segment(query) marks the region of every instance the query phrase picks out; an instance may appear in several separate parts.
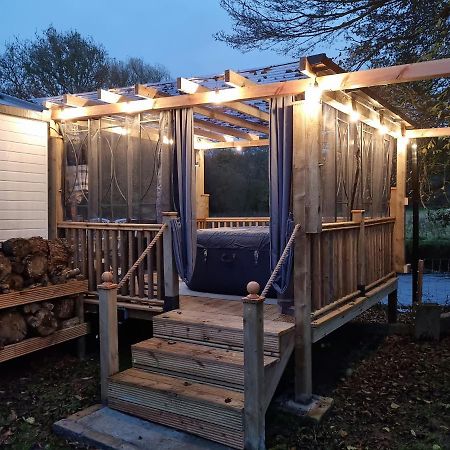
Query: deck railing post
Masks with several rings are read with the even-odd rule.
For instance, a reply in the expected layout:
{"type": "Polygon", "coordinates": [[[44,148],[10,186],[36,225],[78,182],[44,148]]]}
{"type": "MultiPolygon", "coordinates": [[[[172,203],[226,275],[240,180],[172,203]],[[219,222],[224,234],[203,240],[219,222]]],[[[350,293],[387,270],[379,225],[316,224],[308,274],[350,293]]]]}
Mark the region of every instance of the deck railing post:
{"type": "Polygon", "coordinates": [[[365,224],[365,218],[364,216],[365,210],[352,210],[352,221],[358,223],[359,223],[358,247],[357,260],[357,289],[362,293],[360,294],[365,295],[366,287],[366,247],[365,224]]]}
{"type": "Polygon", "coordinates": [[[172,231],[170,225],[171,220],[178,218],[176,212],[162,212],[163,223],[168,227],[164,230],[163,239],[163,254],[164,276],[164,307],[163,305],[164,312],[179,308],[179,282],[173,250],[172,240],[173,242],[172,231]]]}
{"type": "Polygon", "coordinates": [[[259,295],[260,285],[256,282],[250,282],[247,286],[248,296],[243,298],[244,349],[244,446],[246,450],[265,450],[265,414],[264,405],[265,401],[264,382],[264,326],[263,322],[264,312],[264,298],[259,295]]]}
{"type": "Polygon", "coordinates": [[[117,284],[113,284],[113,274],[109,272],[102,273],[102,284],[97,286],[99,298],[99,324],[100,346],[100,367],[101,389],[101,400],[103,404],[107,404],[108,394],[108,378],[119,371],[117,315],[117,284]]]}

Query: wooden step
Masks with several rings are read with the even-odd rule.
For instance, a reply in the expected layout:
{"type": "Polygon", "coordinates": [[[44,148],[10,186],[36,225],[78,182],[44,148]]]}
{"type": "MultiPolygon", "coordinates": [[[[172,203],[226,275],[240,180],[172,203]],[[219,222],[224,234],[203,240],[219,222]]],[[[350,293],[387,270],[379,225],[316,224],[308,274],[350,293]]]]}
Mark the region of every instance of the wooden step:
{"type": "MultiPolygon", "coordinates": [[[[133,368],[159,373],[163,372],[170,375],[187,378],[203,383],[225,386],[234,389],[243,390],[244,378],[244,357],[243,352],[208,346],[199,344],[160,338],[152,338],[132,346],[132,352],[133,368]]],[[[265,366],[266,370],[275,365],[279,359],[269,356],[265,356],[265,366]]]]}
{"type": "MultiPolygon", "coordinates": [[[[243,347],[243,319],[239,316],[220,314],[207,313],[185,310],[176,310],[154,317],[153,322],[153,331],[155,337],[159,337],[177,339],[200,342],[205,345],[209,343],[235,349],[239,349],[243,347]]],[[[264,349],[266,353],[278,355],[288,343],[290,334],[294,329],[294,324],[285,322],[264,320],[264,349]]]]}
{"type": "Polygon", "coordinates": [[[214,441],[237,448],[243,448],[243,414],[244,404],[243,393],[223,388],[188,381],[167,375],[146,372],[135,368],[116,374],[110,378],[108,388],[108,405],[113,408],[168,426],[186,431],[214,441]]]}

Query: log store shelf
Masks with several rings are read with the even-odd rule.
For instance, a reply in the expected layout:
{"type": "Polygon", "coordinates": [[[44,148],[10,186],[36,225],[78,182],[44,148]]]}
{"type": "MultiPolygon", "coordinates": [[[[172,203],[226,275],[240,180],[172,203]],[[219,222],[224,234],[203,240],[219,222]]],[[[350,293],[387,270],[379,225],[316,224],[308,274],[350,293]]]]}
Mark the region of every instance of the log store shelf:
{"type": "MultiPolygon", "coordinates": [[[[74,295],[83,296],[88,290],[87,280],[72,280],[63,284],[33,288],[11,293],[0,295],[0,310],[13,307],[41,301],[45,301],[74,295]]],[[[40,350],[60,343],[85,336],[89,331],[87,323],[83,322],[79,324],[69,328],[59,330],[49,336],[43,337],[35,337],[27,338],[18,343],[7,345],[0,351],[0,362],[2,362],[40,350]]],[[[84,302],[80,301],[81,306],[77,308],[78,317],[83,320],[82,303],[84,302]]]]}

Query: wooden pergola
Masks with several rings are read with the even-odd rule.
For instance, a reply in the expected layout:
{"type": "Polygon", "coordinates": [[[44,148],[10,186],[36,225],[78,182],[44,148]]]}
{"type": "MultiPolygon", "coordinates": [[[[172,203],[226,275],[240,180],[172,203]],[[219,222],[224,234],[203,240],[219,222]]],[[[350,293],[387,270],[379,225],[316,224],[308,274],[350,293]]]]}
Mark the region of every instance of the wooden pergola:
{"type": "MultiPolygon", "coordinates": [[[[52,120],[56,122],[82,121],[94,118],[139,116],[140,122],[146,124],[157,140],[163,137],[155,124],[161,111],[193,107],[195,146],[199,149],[269,146],[269,113],[267,102],[273,97],[294,96],[292,127],[293,133],[292,203],[294,220],[299,230],[294,245],[294,307],[295,325],[289,329],[292,338],[277,352],[278,364],[270,380],[270,390],[264,383],[264,351],[263,300],[252,286],[244,306],[244,330],[239,316],[236,333],[243,333],[244,372],[244,425],[238,440],[232,444],[239,448],[264,449],[264,412],[294,348],[295,350],[295,401],[308,402],[312,398],[311,344],[358,315],[388,295],[390,314],[396,315],[396,272],[403,272],[405,263],[404,246],[406,175],[407,151],[412,148],[411,138],[450,136],[450,127],[426,129],[416,128],[406,117],[376,97],[372,87],[410,82],[450,76],[450,58],[346,73],[324,55],[316,55],[295,63],[237,72],[229,70],[217,76],[190,79],[179,78],[176,83],[152,84],[80,94],[70,94],[45,100],[52,120]],[[351,220],[324,224],[321,212],[321,194],[322,108],[317,108],[321,101],[354,120],[379,130],[379,135],[389,135],[396,139],[396,186],[391,193],[388,217],[372,217],[366,221],[363,210],[351,210],[351,220]],[[339,273],[330,282],[341,286],[338,293],[325,306],[320,302],[324,295],[324,279],[330,276],[329,266],[339,267],[339,273]],[[325,267],[321,257],[328,257],[325,245],[335,248],[337,257],[325,267]],[[342,237],[346,232],[348,236],[345,245],[342,237]]],[[[178,297],[178,279],[174,268],[168,215],[161,228],[142,230],[149,242],[151,230],[164,236],[164,274],[165,296],[178,297]]],[[[100,255],[90,255],[93,276],[95,259],[97,284],[101,281],[99,268],[103,267],[101,229],[99,224],[87,224],[82,231],[84,242],[98,236],[100,255]]],[[[103,293],[112,318],[110,299],[116,295],[113,275],[108,274],[101,289],[115,294],[103,293]]],[[[155,322],[162,331],[167,321],[182,321],[177,314],[157,317],[155,322]]],[[[60,202],[56,176],[55,184],[50,186],[55,206],[60,202]]],[[[117,401],[123,381],[118,373],[113,398],[117,401]]],[[[120,227],[114,224],[112,231],[115,248],[120,227]]],[[[115,360],[104,379],[118,370],[115,360]]],[[[61,218],[61,212],[54,213],[54,229],[61,218]]],[[[80,225],[70,224],[65,226],[71,231],[80,225]]],[[[221,324],[216,321],[210,328],[220,328],[221,324]]],[[[126,411],[129,406],[125,401],[120,408],[126,411]]],[[[204,320],[215,321],[212,314],[204,320]]],[[[206,438],[215,435],[205,431],[206,438]]]]}

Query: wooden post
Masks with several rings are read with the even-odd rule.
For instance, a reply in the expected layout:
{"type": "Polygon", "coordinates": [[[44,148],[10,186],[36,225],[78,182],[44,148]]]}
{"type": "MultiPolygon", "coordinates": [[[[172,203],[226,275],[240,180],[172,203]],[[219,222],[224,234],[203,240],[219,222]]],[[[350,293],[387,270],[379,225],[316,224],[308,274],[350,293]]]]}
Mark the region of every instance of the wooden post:
{"type": "Polygon", "coordinates": [[[413,227],[412,246],[412,259],[411,263],[412,277],[412,301],[415,305],[418,301],[418,273],[419,251],[419,236],[420,232],[419,229],[420,223],[419,216],[420,194],[418,158],[417,143],[408,145],[411,154],[412,184],[413,227]]]}
{"type": "Polygon", "coordinates": [[[300,224],[301,228],[296,240],[294,250],[294,279],[295,341],[295,401],[302,403],[310,403],[312,396],[311,322],[311,281],[312,277],[311,250],[312,233],[320,233],[322,220],[320,206],[320,184],[319,163],[321,147],[322,129],[322,103],[313,104],[305,101],[294,103],[293,110],[293,145],[294,149],[293,164],[293,210],[295,223],[300,224]]]}
{"type": "Polygon", "coordinates": [[[393,231],[393,257],[394,269],[396,272],[403,273],[405,266],[405,210],[406,188],[407,145],[407,139],[402,137],[397,140],[397,183],[395,191],[391,191],[391,216],[395,216],[396,218],[393,231]]]}
{"type": "Polygon", "coordinates": [[[360,294],[365,295],[366,279],[366,252],[365,231],[365,227],[364,210],[352,210],[352,221],[358,223],[359,223],[358,248],[357,255],[358,253],[357,268],[357,289],[362,293],[360,294]]]}
{"type": "Polygon", "coordinates": [[[250,282],[247,286],[248,296],[243,298],[244,353],[244,446],[246,450],[265,450],[265,419],[264,402],[265,398],[264,385],[264,325],[263,321],[264,313],[264,298],[259,296],[260,285],[256,282],[250,282]]]}
{"type": "Polygon", "coordinates": [[[118,341],[117,302],[117,285],[113,283],[113,274],[109,272],[102,273],[102,284],[97,286],[99,298],[99,323],[100,345],[100,367],[101,389],[101,400],[103,404],[107,404],[108,394],[108,378],[119,371],[118,341]]]}
{"type": "Polygon", "coordinates": [[[61,136],[57,135],[56,132],[50,129],[48,143],[48,238],[52,239],[56,238],[58,233],[57,226],[58,223],[63,221],[62,178],[63,162],[64,148],[64,142],[61,136]]]}
{"type": "Polygon", "coordinates": [[[395,323],[397,322],[398,312],[398,293],[397,289],[388,294],[388,323],[395,323]]]}
{"type": "Polygon", "coordinates": [[[417,293],[417,300],[418,304],[422,304],[423,296],[423,284],[424,264],[424,260],[419,258],[418,263],[418,272],[417,293]]]}
{"type": "Polygon", "coordinates": [[[177,216],[177,212],[162,212],[163,223],[168,227],[164,230],[163,239],[163,249],[164,271],[164,305],[163,307],[164,311],[168,311],[179,308],[179,280],[174,255],[173,253],[172,232],[170,225],[171,220],[175,219],[177,216]]]}
{"type": "MultiPolygon", "coordinates": [[[[76,314],[80,321],[80,323],[84,323],[85,319],[84,314],[84,294],[79,294],[75,300],[76,304],[76,314]]],[[[84,360],[85,356],[86,348],[86,336],[80,336],[77,341],[77,353],[80,360],[84,360]]]]}

